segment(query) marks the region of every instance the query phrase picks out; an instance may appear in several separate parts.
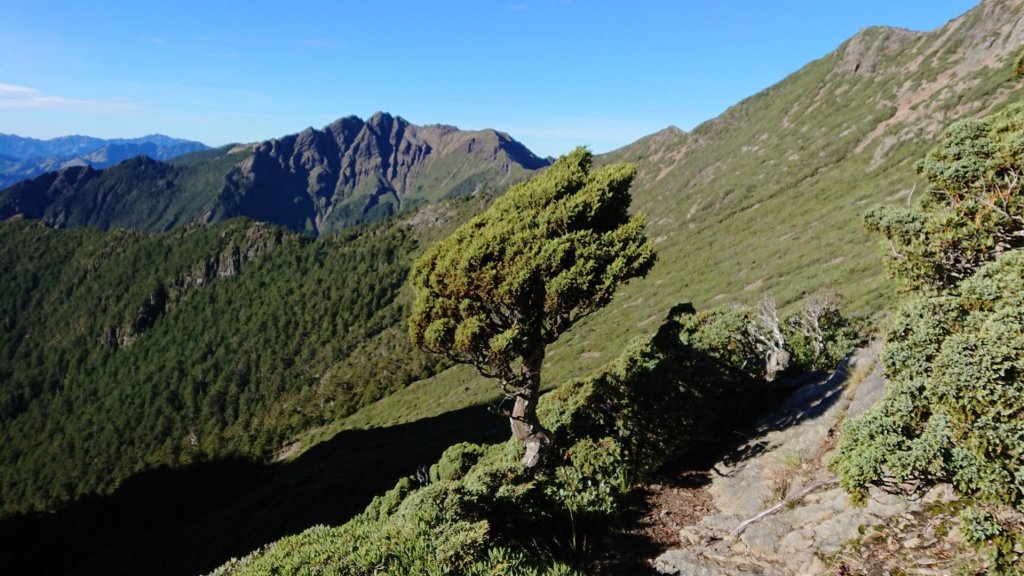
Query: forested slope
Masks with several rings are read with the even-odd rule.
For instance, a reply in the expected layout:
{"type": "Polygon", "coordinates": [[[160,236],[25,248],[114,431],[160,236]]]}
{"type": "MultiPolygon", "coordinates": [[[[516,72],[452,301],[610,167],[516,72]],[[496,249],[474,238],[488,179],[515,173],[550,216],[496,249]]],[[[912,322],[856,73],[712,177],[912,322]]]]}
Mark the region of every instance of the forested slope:
{"type": "Polygon", "coordinates": [[[349,235],[313,240],[267,225],[238,220],[215,226],[191,226],[157,236],[128,231],[56,230],[37,222],[21,220],[0,223],[0,269],[6,286],[0,298],[3,331],[0,335],[0,429],[6,440],[0,450],[0,511],[7,512],[48,508],[88,492],[109,490],[130,474],[148,468],[236,455],[262,458],[274,454],[293,433],[333,420],[435,369],[439,362],[411,350],[399,325],[407,311],[402,289],[410,258],[418,246],[415,229],[398,223],[359,229],[349,235]]]}

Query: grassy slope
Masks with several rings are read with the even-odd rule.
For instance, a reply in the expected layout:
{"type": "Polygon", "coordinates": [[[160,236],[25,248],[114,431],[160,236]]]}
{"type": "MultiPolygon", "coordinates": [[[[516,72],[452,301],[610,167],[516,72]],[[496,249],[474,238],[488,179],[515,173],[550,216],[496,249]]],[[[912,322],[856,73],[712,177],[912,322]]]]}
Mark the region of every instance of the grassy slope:
{"type": "MultiPolygon", "coordinates": [[[[918,33],[882,28],[868,28],[836,50],[687,134],[672,127],[600,158],[599,162],[636,161],[639,174],[633,186],[634,210],[648,214],[648,234],[656,239],[659,261],[650,275],[623,288],[611,304],[564,335],[547,355],[544,377],[549,388],[569,379],[590,374],[621,351],[629,339],[652,334],[670,307],[681,301],[692,301],[700,309],[733,302],[752,302],[771,291],[783,307],[822,286],[840,289],[852,313],[878,314],[895,288],[885,277],[877,240],[862,228],[862,213],[878,202],[905,202],[918,181],[914,167],[949,122],[964,115],[981,116],[1019,98],[1019,86],[1010,72],[1021,38],[1005,26],[1024,11],[1019,2],[1003,2],[976,9],[932,33],[918,33]]],[[[494,385],[461,365],[402,390],[344,420],[309,434],[307,445],[343,429],[391,425],[498,399],[494,385]]]]}
{"type": "MultiPolygon", "coordinates": [[[[640,172],[634,186],[634,209],[649,214],[649,233],[657,239],[660,261],[649,277],[624,288],[611,305],[563,336],[548,354],[545,376],[548,389],[577,375],[591,374],[635,337],[652,334],[671,305],[691,299],[699,308],[736,301],[750,302],[771,291],[784,306],[818,287],[833,286],[843,291],[852,312],[877,314],[887,302],[894,287],[884,277],[877,239],[863,231],[861,215],[868,206],[882,202],[906,202],[919,182],[913,165],[936,141],[941,128],[963,115],[981,116],[1016,100],[1018,85],[1010,75],[1013,52],[1020,43],[1018,35],[998,27],[1001,22],[1012,22],[1022,11],[1019,3],[1004,3],[969,13],[932,34],[913,34],[882,28],[869,29],[834,52],[687,134],[672,128],[605,156],[602,161],[636,161],[640,172]]],[[[306,435],[303,444],[312,445],[341,431],[396,425],[498,399],[493,384],[459,365],[369,405],[352,416],[306,435]]]]}
{"type": "MultiPolygon", "coordinates": [[[[608,155],[603,161],[634,161],[640,168],[634,187],[634,209],[649,213],[649,233],[657,239],[661,260],[650,276],[623,289],[613,304],[567,334],[550,350],[545,376],[549,388],[580,374],[590,374],[634,337],[653,333],[670,306],[682,300],[692,300],[699,307],[758,299],[765,291],[774,293],[783,305],[791,305],[800,295],[826,285],[841,289],[852,312],[878,314],[894,289],[884,277],[876,239],[863,232],[861,216],[867,206],[881,202],[907,202],[918,182],[913,165],[936,141],[938,132],[956,117],[986,114],[1016,100],[1018,84],[1011,79],[1009,50],[979,55],[979,45],[1018,48],[1021,38],[995,25],[1014,21],[1021,11],[1019,3],[1002,3],[977,9],[935,33],[917,35],[886,29],[870,29],[825,58],[812,63],[779,84],[743,102],[688,135],[672,128],[608,155]]],[[[313,445],[342,431],[392,426],[496,399],[494,387],[462,365],[414,384],[304,438],[304,444],[313,445]]]]}

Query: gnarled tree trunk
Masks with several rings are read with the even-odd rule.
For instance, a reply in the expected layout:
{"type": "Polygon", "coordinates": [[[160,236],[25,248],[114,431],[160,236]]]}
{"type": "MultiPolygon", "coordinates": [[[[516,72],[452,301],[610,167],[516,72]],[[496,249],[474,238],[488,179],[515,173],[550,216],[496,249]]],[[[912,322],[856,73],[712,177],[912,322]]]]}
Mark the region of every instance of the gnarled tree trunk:
{"type": "Polygon", "coordinates": [[[536,408],[540,386],[540,372],[545,352],[543,348],[539,348],[526,356],[523,361],[521,372],[520,386],[515,395],[515,402],[510,419],[511,429],[513,436],[522,441],[525,447],[525,453],[521,462],[525,468],[531,468],[539,463],[543,455],[544,448],[550,441],[550,433],[542,427],[537,417],[536,408]]]}

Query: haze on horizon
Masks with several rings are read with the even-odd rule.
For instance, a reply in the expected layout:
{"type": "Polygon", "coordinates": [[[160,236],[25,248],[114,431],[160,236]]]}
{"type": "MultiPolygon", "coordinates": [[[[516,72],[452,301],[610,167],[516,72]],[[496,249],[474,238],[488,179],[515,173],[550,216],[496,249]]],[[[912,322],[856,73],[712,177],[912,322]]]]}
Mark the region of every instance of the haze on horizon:
{"type": "Polygon", "coordinates": [[[510,133],[540,155],[558,155],[581,143],[603,153],[673,124],[687,130],[831,51],[862,28],[875,24],[931,31],[977,4],[972,0],[871,1],[838,4],[808,0],[714,3],[678,2],[617,3],[564,0],[515,0],[511,2],[395,2],[384,13],[378,4],[316,1],[294,6],[261,1],[243,4],[195,1],[145,6],[118,0],[90,6],[71,1],[7,2],[0,28],[0,132],[40,138],[79,134],[108,138],[160,133],[215,145],[262,140],[325,125],[343,116],[386,111],[418,124],[445,123],[465,129],[492,128],[510,133]]]}

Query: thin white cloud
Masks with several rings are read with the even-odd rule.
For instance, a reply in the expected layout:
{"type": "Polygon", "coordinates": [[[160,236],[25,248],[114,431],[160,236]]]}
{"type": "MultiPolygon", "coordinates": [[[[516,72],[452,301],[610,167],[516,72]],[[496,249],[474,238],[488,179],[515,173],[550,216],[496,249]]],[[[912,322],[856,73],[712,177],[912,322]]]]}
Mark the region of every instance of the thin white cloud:
{"type": "Polygon", "coordinates": [[[10,95],[18,96],[19,95],[38,94],[37,90],[28,87],[10,84],[6,84],[0,83],[0,98],[10,95]]]}
{"type": "Polygon", "coordinates": [[[25,109],[48,110],[97,114],[114,114],[137,110],[140,106],[134,102],[126,100],[105,100],[83,99],[44,94],[37,89],[20,85],[0,83],[0,109],[25,109]]]}

